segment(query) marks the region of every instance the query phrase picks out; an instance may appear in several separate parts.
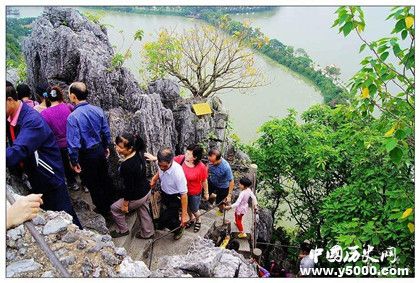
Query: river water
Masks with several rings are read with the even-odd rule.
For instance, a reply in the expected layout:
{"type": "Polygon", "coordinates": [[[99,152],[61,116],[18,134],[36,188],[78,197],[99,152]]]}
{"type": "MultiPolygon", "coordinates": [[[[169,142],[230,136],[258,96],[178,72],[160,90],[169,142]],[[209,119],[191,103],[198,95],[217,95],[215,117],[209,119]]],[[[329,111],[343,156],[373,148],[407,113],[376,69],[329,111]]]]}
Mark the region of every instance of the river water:
{"type": "MultiPolygon", "coordinates": [[[[322,102],[322,97],[316,88],[282,66],[263,56],[256,54],[256,63],[263,71],[268,84],[251,90],[244,94],[238,91],[232,91],[218,94],[229,114],[234,131],[243,142],[250,142],[257,137],[257,129],[264,122],[275,116],[283,117],[287,114],[290,107],[301,113],[313,104],[322,102]]],[[[132,46],[133,55],[125,64],[135,75],[139,81],[143,81],[139,71],[141,59],[140,50],[145,42],[155,39],[160,28],[164,28],[180,30],[191,28],[195,25],[203,25],[203,22],[192,19],[174,16],[144,15],[109,12],[101,19],[102,23],[107,24],[109,40],[118,52],[123,52],[131,45],[134,33],[139,29],[144,29],[144,39],[140,42],[135,42],[132,46]]],[[[42,7],[20,7],[21,17],[38,16],[42,13],[42,7]]]]}

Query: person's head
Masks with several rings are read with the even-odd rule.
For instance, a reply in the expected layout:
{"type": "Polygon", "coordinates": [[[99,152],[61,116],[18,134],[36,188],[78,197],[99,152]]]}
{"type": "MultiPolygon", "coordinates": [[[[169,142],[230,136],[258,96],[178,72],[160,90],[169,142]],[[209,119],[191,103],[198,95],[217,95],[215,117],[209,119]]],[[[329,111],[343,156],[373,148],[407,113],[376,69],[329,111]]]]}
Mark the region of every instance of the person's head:
{"type": "Polygon", "coordinates": [[[143,140],[140,136],[131,134],[132,133],[124,133],[120,135],[118,135],[115,139],[115,146],[117,153],[126,157],[135,151],[138,153],[143,153],[145,150],[145,144],[143,140]]]}
{"type": "Polygon", "coordinates": [[[235,239],[231,240],[230,240],[228,244],[227,248],[231,250],[236,250],[234,251],[238,252],[240,245],[239,241],[235,239]]]}
{"type": "Polygon", "coordinates": [[[17,96],[18,94],[18,99],[23,100],[26,98],[29,99],[31,96],[31,91],[28,85],[26,84],[19,84],[16,88],[17,96]]]}
{"type": "Polygon", "coordinates": [[[13,86],[6,86],[6,113],[7,117],[11,116],[16,110],[19,106],[19,101],[16,91],[13,86]]]}
{"type": "Polygon", "coordinates": [[[49,84],[44,82],[45,83],[41,83],[36,86],[35,91],[37,95],[39,100],[42,101],[48,98],[48,92],[49,84]]]}
{"type": "Polygon", "coordinates": [[[196,165],[201,161],[203,154],[203,150],[199,145],[193,144],[188,146],[185,155],[185,160],[190,162],[191,161],[196,165]]]}
{"type": "Polygon", "coordinates": [[[14,87],[14,86],[11,82],[6,80],[6,87],[10,87],[8,86],[14,87]]]}
{"type": "Polygon", "coordinates": [[[311,248],[311,246],[309,242],[305,241],[301,243],[300,248],[300,255],[301,255],[305,256],[310,254],[311,248]]]}
{"type": "Polygon", "coordinates": [[[88,95],[88,91],[86,85],[82,82],[73,82],[69,87],[68,94],[69,92],[69,98],[71,102],[76,103],[86,100],[88,95]]]}
{"type": "Polygon", "coordinates": [[[60,87],[58,86],[52,86],[54,87],[49,87],[47,90],[47,99],[51,102],[57,102],[55,101],[62,102],[63,100],[63,93],[60,87]]]}
{"type": "Polygon", "coordinates": [[[171,148],[167,147],[158,151],[157,157],[158,163],[159,168],[163,171],[165,171],[167,170],[171,167],[174,156],[174,154],[171,148]]]}
{"type": "Polygon", "coordinates": [[[209,150],[208,155],[208,159],[210,163],[217,163],[220,159],[221,161],[221,153],[217,148],[213,148],[209,150]]]}
{"type": "Polygon", "coordinates": [[[246,177],[242,177],[239,181],[239,188],[242,190],[249,188],[252,184],[252,181],[248,178],[246,177]]]}

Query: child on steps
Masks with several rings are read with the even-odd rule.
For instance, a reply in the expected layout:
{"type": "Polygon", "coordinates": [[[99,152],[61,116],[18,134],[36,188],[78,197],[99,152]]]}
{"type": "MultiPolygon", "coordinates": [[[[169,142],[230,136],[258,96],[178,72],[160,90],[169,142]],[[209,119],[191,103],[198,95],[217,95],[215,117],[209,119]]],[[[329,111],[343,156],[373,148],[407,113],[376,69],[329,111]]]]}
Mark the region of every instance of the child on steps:
{"type": "Polygon", "coordinates": [[[247,177],[242,177],[239,182],[239,187],[241,191],[238,198],[234,204],[225,207],[226,211],[232,208],[235,208],[235,223],[238,228],[239,232],[238,238],[245,238],[248,236],[244,232],[243,224],[242,223],[242,219],[244,215],[248,210],[248,202],[249,198],[252,198],[252,202],[254,210],[257,210],[257,204],[258,206],[257,200],[254,194],[249,187],[253,184],[247,177]]]}

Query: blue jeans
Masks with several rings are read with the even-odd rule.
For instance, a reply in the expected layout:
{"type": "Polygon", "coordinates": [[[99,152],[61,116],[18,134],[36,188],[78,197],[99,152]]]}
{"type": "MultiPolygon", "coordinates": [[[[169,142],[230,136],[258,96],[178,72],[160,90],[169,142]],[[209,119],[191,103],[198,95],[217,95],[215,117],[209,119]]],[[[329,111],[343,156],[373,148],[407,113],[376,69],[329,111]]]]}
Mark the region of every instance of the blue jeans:
{"type": "Polygon", "coordinates": [[[194,195],[188,196],[188,207],[190,212],[195,213],[199,210],[199,206],[201,201],[201,194],[197,194],[199,195],[194,195]]]}

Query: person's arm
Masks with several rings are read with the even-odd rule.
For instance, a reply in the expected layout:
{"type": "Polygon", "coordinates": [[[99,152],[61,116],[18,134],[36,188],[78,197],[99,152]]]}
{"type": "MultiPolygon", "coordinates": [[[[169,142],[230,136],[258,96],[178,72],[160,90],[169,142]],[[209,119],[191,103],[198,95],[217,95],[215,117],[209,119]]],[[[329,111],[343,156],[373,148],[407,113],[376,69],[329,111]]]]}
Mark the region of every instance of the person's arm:
{"type": "Polygon", "coordinates": [[[31,119],[25,122],[21,127],[21,129],[14,142],[12,146],[7,147],[6,152],[6,166],[11,167],[18,166],[19,162],[25,159],[36,151],[44,142],[46,138],[45,133],[44,126],[42,122],[41,118],[37,119],[31,119]]]}
{"type": "Polygon", "coordinates": [[[144,158],[145,157],[147,161],[157,161],[157,157],[147,152],[145,152],[144,154],[144,158]]]}
{"type": "Polygon", "coordinates": [[[69,156],[70,161],[74,171],[75,166],[79,166],[78,162],[79,150],[81,147],[81,141],[80,132],[77,123],[74,118],[70,117],[69,116],[67,121],[66,128],[66,133],[67,145],[69,156]]]}
{"type": "Polygon", "coordinates": [[[182,210],[181,217],[181,225],[184,226],[186,225],[188,217],[187,209],[188,205],[188,198],[187,193],[183,193],[185,194],[181,194],[181,206],[182,210]]]}
{"type": "Polygon", "coordinates": [[[102,119],[101,132],[102,144],[104,148],[104,149],[108,149],[108,156],[109,154],[109,149],[108,147],[110,143],[111,139],[110,131],[107,119],[105,116],[105,114],[102,110],[102,119]]]}
{"type": "Polygon", "coordinates": [[[227,209],[236,208],[240,203],[241,202],[244,195],[243,191],[241,191],[239,195],[237,200],[232,205],[224,207],[227,209]]]}
{"type": "Polygon", "coordinates": [[[253,209],[256,211],[258,208],[258,204],[257,199],[254,193],[253,194],[252,190],[250,195],[252,199],[253,209]]]}
{"type": "Polygon", "coordinates": [[[157,172],[152,178],[150,184],[151,189],[154,189],[159,178],[159,171],[157,171],[157,172]]]}
{"type": "Polygon", "coordinates": [[[232,179],[229,183],[228,195],[227,195],[226,199],[229,204],[231,202],[233,187],[234,189],[234,180],[232,179]]]}
{"type": "Polygon", "coordinates": [[[204,199],[207,200],[209,199],[209,195],[208,184],[208,182],[206,178],[202,183],[202,185],[204,192],[204,199]]]}
{"type": "Polygon", "coordinates": [[[132,169],[129,164],[125,164],[123,163],[120,168],[120,173],[123,180],[124,186],[122,193],[122,196],[124,200],[122,204],[122,207],[120,208],[123,213],[128,213],[128,203],[129,205],[128,197],[129,193],[136,189],[136,186],[134,176],[132,169]]]}
{"type": "Polygon", "coordinates": [[[176,171],[176,182],[178,189],[179,194],[180,192],[181,198],[181,205],[182,209],[181,218],[181,225],[185,227],[188,217],[187,209],[188,205],[188,201],[187,192],[188,192],[187,185],[187,181],[184,173],[182,169],[180,167],[180,171],[176,171]]]}
{"type": "Polygon", "coordinates": [[[8,229],[19,225],[26,221],[34,218],[40,210],[40,206],[43,204],[42,198],[42,194],[31,194],[26,196],[18,198],[17,199],[14,204],[7,208],[7,213],[6,228],[8,229]]]}
{"type": "Polygon", "coordinates": [[[205,165],[201,163],[202,165],[202,187],[204,191],[204,199],[207,200],[209,199],[208,180],[208,169],[205,165]]]}
{"type": "Polygon", "coordinates": [[[227,202],[230,203],[231,201],[232,196],[232,192],[234,188],[234,179],[232,171],[230,166],[228,162],[227,165],[227,169],[228,179],[230,180],[229,184],[228,195],[226,198],[227,202]]]}

